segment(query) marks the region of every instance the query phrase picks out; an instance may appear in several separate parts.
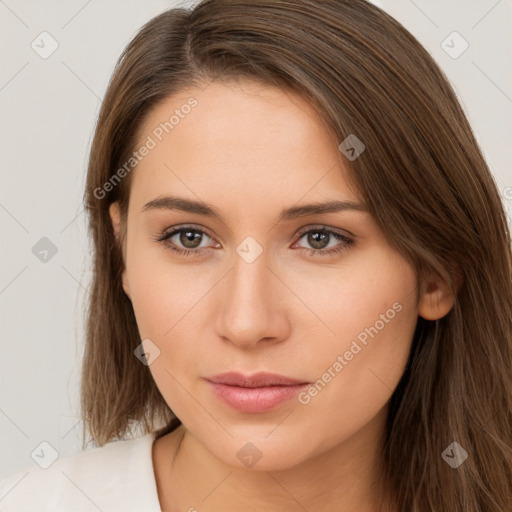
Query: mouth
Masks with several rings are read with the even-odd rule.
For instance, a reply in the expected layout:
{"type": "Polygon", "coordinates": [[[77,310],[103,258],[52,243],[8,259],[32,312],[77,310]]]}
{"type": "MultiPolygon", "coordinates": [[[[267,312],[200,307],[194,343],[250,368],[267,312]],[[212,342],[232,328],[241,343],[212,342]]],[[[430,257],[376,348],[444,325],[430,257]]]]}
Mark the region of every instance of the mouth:
{"type": "Polygon", "coordinates": [[[240,412],[249,413],[263,413],[274,409],[295,397],[311,383],[302,380],[294,379],[280,375],[263,372],[248,376],[235,372],[229,372],[205,379],[216,397],[223,403],[240,412]]]}

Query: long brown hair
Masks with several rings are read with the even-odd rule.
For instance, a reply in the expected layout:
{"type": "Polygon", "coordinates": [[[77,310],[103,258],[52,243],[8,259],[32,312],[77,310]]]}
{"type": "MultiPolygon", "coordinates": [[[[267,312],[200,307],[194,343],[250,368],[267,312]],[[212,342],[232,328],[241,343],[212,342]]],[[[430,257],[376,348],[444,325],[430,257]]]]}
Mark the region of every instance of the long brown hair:
{"type": "Polygon", "coordinates": [[[365,0],[204,0],[191,9],[170,9],[148,22],[126,48],[118,62],[103,102],[92,145],[84,199],[93,243],[93,279],[89,304],[81,392],[85,447],[86,429],[99,446],[141,427],[143,434],[158,428],[158,437],[180,425],[158,390],[148,369],[133,354],[141,342],[132,306],[122,287],[125,227],[132,171],[114,183],[111,178],[132,156],[142,120],[159,101],[190,86],[214,80],[248,79],[300,93],[315,107],[339,142],[354,133],[367,147],[361,157],[345,164],[370,211],[391,245],[414,266],[421,284],[428,272],[438,272],[452,288],[457,300],[448,316],[435,322],[419,318],[408,365],[391,401],[382,458],[384,471],[401,512],[494,512],[512,510],[512,268],[510,231],[499,193],[467,119],[448,80],[421,44],[399,22],[365,0]],[[455,441],[468,452],[468,459],[455,470],[443,460],[442,453],[455,441]],[[123,228],[119,241],[115,239],[108,210],[113,201],[120,201],[123,228]]]}

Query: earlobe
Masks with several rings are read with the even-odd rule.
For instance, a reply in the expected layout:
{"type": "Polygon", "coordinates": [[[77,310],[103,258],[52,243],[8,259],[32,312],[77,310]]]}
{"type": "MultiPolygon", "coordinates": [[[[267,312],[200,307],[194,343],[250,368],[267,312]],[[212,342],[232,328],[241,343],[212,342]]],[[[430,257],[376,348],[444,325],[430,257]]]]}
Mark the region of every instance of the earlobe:
{"type": "Polygon", "coordinates": [[[425,290],[420,299],[418,315],[427,320],[434,321],[445,317],[451,310],[455,302],[455,297],[447,283],[437,274],[433,272],[425,284],[425,290]]]}
{"type": "MultiPolygon", "coordinates": [[[[121,216],[119,204],[117,201],[110,205],[109,210],[109,214],[111,219],[114,235],[118,243],[122,243],[120,238],[121,226],[121,216]]],[[[122,274],[122,282],[123,288],[127,296],[130,298],[128,282],[127,275],[126,264],[124,267],[122,274]]]]}

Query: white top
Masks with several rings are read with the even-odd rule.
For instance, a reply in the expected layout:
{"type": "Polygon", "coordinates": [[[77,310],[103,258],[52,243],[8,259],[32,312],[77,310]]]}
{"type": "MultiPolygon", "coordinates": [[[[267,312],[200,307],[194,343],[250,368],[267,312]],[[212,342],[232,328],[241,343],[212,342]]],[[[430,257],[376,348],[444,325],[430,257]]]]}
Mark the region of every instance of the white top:
{"type": "Polygon", "coordinates": [[[46,470],[36,465],[17,472],[0,481],[0,511],[6,512],[161,512],[157,491],[152,458],[154,432],[133,440],[113,441],[102,446],[89,448],[74,455],[55,460],[46,470]]]}

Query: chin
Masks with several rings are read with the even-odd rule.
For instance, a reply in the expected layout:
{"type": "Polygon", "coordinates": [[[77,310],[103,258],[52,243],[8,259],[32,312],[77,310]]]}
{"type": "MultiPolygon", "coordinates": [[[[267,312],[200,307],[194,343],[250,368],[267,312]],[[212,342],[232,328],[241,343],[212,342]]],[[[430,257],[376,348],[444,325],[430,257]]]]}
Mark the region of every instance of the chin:
{"type": "MultiPolygon", "coordinates": [[[[256,471],[277,471],[291,468],[302,463],[314,455],[312,450],[310,454],[304,442],[308,434],[297,435],[297,438],[289,438],[283,437],[284,431],[280,437],[276,435],[274,439],[270,439],[274,434],[269,435],[272,429],[264,428],[256,435],[246,435],[242,434],[232,438],[224,438],[222,442],[217,441],[212,443],[211,436],[204,445],[214,456],[226,464],[243,470],[256,471]]],[[[253,428],[250,433],[254,434],[253,428]]],[[[299,434],[298,430],[294,431],[299,434]]]]}

